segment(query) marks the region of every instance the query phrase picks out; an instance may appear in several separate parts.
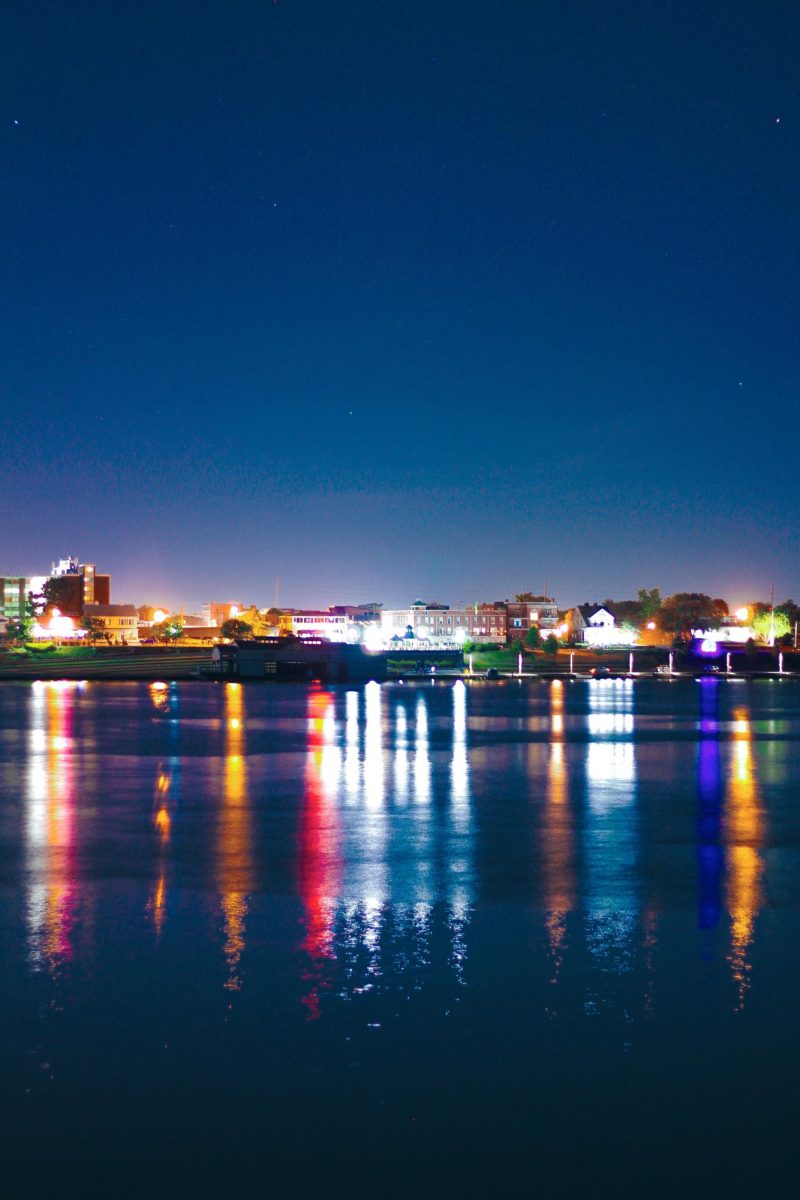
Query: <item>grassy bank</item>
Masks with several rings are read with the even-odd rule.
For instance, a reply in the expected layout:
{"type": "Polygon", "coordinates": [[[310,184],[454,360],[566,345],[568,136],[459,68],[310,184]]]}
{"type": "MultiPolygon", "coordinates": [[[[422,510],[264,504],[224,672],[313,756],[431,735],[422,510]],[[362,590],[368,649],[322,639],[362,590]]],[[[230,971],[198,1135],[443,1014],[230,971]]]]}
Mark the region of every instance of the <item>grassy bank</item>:
{"type": "Polygon", "coordinates": [[[0,652],[0,679],[44,680],[67,679],[187,679],[195,676],[199,667],[209,665],[211,656],[209,650],[159,647],[137,647],[35,646],[9,649],[0,652]]]}
{"type": "MultiPolygon", "coordinates": [[[[609,670],[619,672],[628,670],[630,650],[624,649],[603,651],[565,648],[552,655],[539,651],[523,650],[522,672],[568,672],[570,668],[570,656],[572,652],[574,671],[585,672],[596,666],[607,666],[609,670]]],[[[473,669],[477,671],[485,671],[492,668],[502,672],[516,672],[518,668],[518,650],[508,647],[497,649],[481,647],[471,652],[473,669]]],[[[667,661],[667,652],[656,648],[644,647],[634,649],[634,666],[636,671],[648,671],[667,661]]],[[[464,655],[465,664],[469,666],[470,652],[464,655]]]]}

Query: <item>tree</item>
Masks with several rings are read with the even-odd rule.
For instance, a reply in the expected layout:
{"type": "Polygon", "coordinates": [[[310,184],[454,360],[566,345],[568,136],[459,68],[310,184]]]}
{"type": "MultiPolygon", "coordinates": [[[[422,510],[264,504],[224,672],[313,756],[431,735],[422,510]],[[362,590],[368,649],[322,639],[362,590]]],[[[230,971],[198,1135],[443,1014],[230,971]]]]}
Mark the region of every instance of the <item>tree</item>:
{"type": "Polygon", "coordinates": [[[101,620],[95,617],[86,617],[81,622],[81,628],[86,631],[86,641],[93,643],[106,637],[104,626],[101,620]]]}
{"type": "Polygon", "coordinates": [[[515,594],[515,601],[518,603],[531,603],[535,602],[534,594],[528,591],[526,592],[515,594]]]}
{"type": "Polygon", "coordinates": [[[152,627],[153,636],[158,640],[175,642],[183,636],[184,628],[180,620],[176,618],[169,618],[161,623],[152,627]]]}
{"type": "Polygon", "coordinates": [[[603,606],[613,614],[617,625],[620,626],[625,622],[631,623],[638,629],[640,621],[640,602],[637,600],[627,600],[615,601],[609,598],[603,601],[603,606]]]}
{"type": "Polygon", "coordinates": [[[554,657],[557,655],[560,645],[557,637],[552,633],[543,641],[543,648],[546,653],[554,657]]]}
{"type": "MultiPolygon", "coordinates": [[[[264,611],[260,610],[252,604],[249,608],[238,613],[236,618],[231,619],[241,621],[250,628],[247,636],[262,637],[273,635],[277,626],[280,613],[276,608],[264,611]]],[[[226,622],[222,627],[224,631],[226,622]]]]}
{"type": "Polygon", "coordinates": [[[767,644],[773,644],[777,640],[791,633],[792,627],[788,617],[779,608],[772,613],[768,610],[757,614],[751,621],[751,626],[761,641],[767,644]]]}
{"type": "Polygon", "coordinates": [[[531,626],[527,632],[525,639],[525,644],[528,649],[535,650],[541,649],[542,645],[542,636],[537,626],[531,626]]]}
{"type": "Polygon", "coordinates": [[[56,607],[69,615],[76,615],[73,603],[76,593],[76,575],[62,575],[48,578],[42,587],[42,595],[48,607],[56,607]]]}
{"type": "Polygon", "coordinates": [[[660,610],[662,603],[660,589],[656,587],[651,589],[639,589],[637,595],[639,606],[639,614],[642,622],[645,623],[655,618],[660,610]]]}
{"type": "Polygon", "coordinates": [[[222,623],[221,632],[222,636],[233,640],[250,638],[253,634],[253,629],[252,625],[245,621],[238,618],[232,618],[222,623]]]}
{"type": "Polygon", "coordinates": [[[664,600],[658,613],[658,623],[662,631],[673,634],[682,640],[687,641],[691,638],[691,630],[710,621],[715,622],[728,613],[727,604],[721,600],[715,600],[703,593],[678,593],[664,600]]]}
{"type": "Polygon", "coordinates": [[[779,604],[779,611],[785,614],[792,628],[800,621],[800,607],[792,599],[788,599],[779,604]]]}

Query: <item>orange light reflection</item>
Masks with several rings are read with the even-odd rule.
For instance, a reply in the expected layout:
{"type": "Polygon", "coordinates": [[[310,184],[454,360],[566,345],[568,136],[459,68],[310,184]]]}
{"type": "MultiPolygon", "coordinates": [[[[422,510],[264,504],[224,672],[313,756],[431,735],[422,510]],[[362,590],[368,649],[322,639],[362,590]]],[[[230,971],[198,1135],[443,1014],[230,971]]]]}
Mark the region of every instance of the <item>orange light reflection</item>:
{"type": "Polygon", "coordinates": [[[218,884],[220,889],[224,937],[223,949],[228,971],[225,989],[238,992],[242,984],[240,969],[241,956],[245,947],[246,919],[248,911],[248,894],[252,866],[250,849],[251,841],[250,815],[247,800],[246,761],[244,755],[244,689],[240,683],[225,683],[225,751],[223,785],[223,805],[220,822],[218,848],[218,884]]]}
{"type": "Polygon", "coordinates": [[[726,838],[729,848],[729,867],[727,883],[727,904],[731,919],[731,947],[728,959],[737,988],[737,1009],[742,1010],[750,984],[751,964],[750,953],[754,937],[755,921],[762,902],[761,890],[763,871],[763,860],[757,846],[763,835],[763,812],[756,782],[752,748],[752,730],[747,709],[737,709],[734,714],[736,721],[725,823],[726,838]]]}

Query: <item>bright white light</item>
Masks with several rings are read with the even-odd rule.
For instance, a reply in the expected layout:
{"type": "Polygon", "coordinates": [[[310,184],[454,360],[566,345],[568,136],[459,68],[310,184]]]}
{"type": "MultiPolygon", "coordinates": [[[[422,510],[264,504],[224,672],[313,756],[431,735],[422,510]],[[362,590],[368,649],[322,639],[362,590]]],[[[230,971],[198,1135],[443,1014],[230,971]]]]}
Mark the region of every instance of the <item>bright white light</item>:
{"type": "Polygon", "coordinates": [[[718,644],[715,638],[709,635],[704,638],[701,644],[700,648],[703,653],[710,654],[714,654],[718,652],[718,644]]]}
{"type": "Polygon", "coordinates": [[[167,617],[168,613],[160,609],[156,609],[153,614],[153,623],[159,624],[163,622],[167,617]]]}
{"type": "Polygon", "coordinates": [[[586,644],[594,646],[609,646],[632,645],[636,642],[636,633],[630,630],[621,629],[614,626],[590,626],[582,631],[582,636],[586,644]]]}
{"type": "Polygon", "coordinates": [[[646,627],[648,630],[653,631],[656,629],[656,623],[653,621],[648,621],[646,627]]]}
{"type": "Polygon", "coordinates": [[[363,640],[363,644],[368,651],[377,651],[383,648],[384,642],[384,637],[379,627],[371,626],[364,630],[363,640]]]}
{"type": "Polygon", "coordinates": [[[454,639],[457,643],[462,644],[467,640],[468,634],[466,629],[462,627],[457,627],[454,633],[454,639]]]}
{"type": "Polygon", "coordinates": [[[744,606],[736,610],[735,615],[737,620],[744,623],[748,621],[749,617],[749,610],[747,606],[744,606]]]}

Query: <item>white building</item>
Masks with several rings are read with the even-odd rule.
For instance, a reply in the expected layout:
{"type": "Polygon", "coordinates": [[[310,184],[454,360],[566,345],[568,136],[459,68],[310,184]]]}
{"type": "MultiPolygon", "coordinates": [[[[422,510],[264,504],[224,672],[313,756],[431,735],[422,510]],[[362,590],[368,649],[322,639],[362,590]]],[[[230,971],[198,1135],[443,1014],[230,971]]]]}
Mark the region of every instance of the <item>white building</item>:
{"type": "Polygon", "coordinates": [[[572,639],[593,647],[633,645],[637,639],[636,631],[622,629],[616,625],[615,615],[603,606],[586,604],[571,609],[567,615],[567,621],[572,639]]]}
{"type": "Polygon", "coordinates": [[[319,610],[300,610],[282,613],[279,619],[279,628],[281,633],[304,637],[320,637],[333,642],[354,642],[359,640],[358,633],[354,623],[349,621],[347,615],[319,610]]]}
{"type": "Polygon", "coordinates": [[[466,640],[489,643],[504,642],[506,637],[506,609],[484,604],[454,610],[442,603],[426,603],[419,600],[407,608],[396,610],[382,610],[381,615],[381,635],[385,643],[396,637],[417,641],[451,645],[458,645],[466,640]]]}

